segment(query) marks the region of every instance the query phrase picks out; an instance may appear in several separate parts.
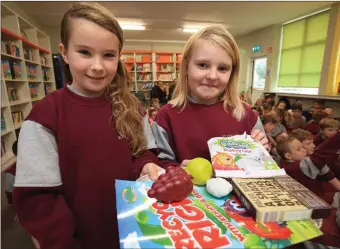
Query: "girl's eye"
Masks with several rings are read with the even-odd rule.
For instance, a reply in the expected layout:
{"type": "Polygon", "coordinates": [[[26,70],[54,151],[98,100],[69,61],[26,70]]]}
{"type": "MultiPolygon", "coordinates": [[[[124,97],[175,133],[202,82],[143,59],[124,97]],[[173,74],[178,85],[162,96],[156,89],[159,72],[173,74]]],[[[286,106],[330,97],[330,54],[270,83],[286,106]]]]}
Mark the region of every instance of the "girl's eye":
{"type": "Polygon", "coordinates": [[[220,67],[219,69],[220,71],[225,72],[229,71],[229,68],[224,67],[220,67]]]}
{"type": "Polygon", "coordinates": [[[106,53],[108,54],[103,55],[108,58],[112,58],[116,56],[115,55],[111,53],[106,53]]]}
{"type": "Polygon", "coordinates": [[[203,69],[207,68],[207,65],[204,63],[200,63],[198,64],[199,68],[203,69]]]}
{"type": "Polygon", "coordinates": [[[79,53],[83,55],[90,55],[90,52],[86,50],[80,50],[79,53]]]}

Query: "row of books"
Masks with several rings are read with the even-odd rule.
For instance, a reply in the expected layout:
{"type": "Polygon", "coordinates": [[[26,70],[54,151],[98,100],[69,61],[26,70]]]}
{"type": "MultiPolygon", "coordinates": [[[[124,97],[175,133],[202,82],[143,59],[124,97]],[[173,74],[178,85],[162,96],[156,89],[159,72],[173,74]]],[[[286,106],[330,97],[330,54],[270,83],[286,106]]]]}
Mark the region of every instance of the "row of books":
{"type": "Polygon", "coordinates": [[[12,42],[8,42],[2,41],[1,44],[1,49],[2,53],[7,53],[5,54],[11,55],[16,57],[20,57],[20,51],[19,47],[12,42]]]}
{"type": "Polygon", "coordinates": [[[47,65],[48,67],[49,64],[48,59],[49,61],[48,57],[49,59],[49,54],[45,53],[41,53],[43,54],[40,54],[40,63],[43,65],[47,65]]]}
{"type": "Polygon", "coordinates": [[[2,67],[5,80],[6,79],[21,79],[22,77],[21,66],[19,62],[4,60],[2,60],[1,63],[2,63],[2,67]]]}
{"type": "Polygon", "coordinates": [[[15,88],[10,87],[8,88],[7,89],[8,97],[10,102],[20,100],[20,96],[19,91],[15,88]]]}
{"type": "Polygon", "coordinates": [[[26,60],[35,61],[36,61],[36,56],[33,50],[25,48],[24,51],[24,57],[26,60]]]}
{"type": "Polygon", "coordinates": [[[158,74],[157,80],[160,81],[172,81],[174,80],[172,74],[160,74],[159,76],[158,74]]]}
{"type": "Polygon", "coordinates": [[[152,80],[152,78],[151,74],[138,74],[137,76],[137,80],[139,81],[143,81],[141,80],[145,81],[148,80],[146,81],[152,80]]]}
{"type": "Polygon", "coordinates": [[[173,64],[158,64],[156,69],[158,73],[159,72],[171,72],[175,71],[172,69],[174,69],[173,64]]]}
{"type": "Polygon", "coordinates": [[[17,125],[23,122],[24,120],[23,114],[22,111],[17,111],[19,112],[12,112],[12,117],[14,125],[17,125]]]}

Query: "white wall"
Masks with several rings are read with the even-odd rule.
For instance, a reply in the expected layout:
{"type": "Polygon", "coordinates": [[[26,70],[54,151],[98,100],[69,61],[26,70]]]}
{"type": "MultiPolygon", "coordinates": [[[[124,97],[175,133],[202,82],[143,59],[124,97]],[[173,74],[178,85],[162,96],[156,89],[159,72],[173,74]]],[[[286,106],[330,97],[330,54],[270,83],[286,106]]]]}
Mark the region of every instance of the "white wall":
{"type": "Polygon", "coordinates": [[[34,18],[27,14],[26,13],[21,7],[20,8],[16,2],[2,2],[0,3],[4,5],[16,13],[21,17],[27,21],[40,30],[46,33],[46,31],[43,26],[34,19],[34,18]]]}
{"type": "MultiPolygon", "coordinates": [[[[252,79],[252,59],[254,58],[266,56],[267,58],[267,70],[269,70],[269,75],[265,81],[265,91],[275,91],[276,87],[278,67],[280,43],[281,29],[281,25],[277,24],[256,31],[240,37],[236,37],[236,40],[241,51],[241,70],[239,78],[240,86],[240,90],[246,90],[250,88],[252,79]],[[256,53],[252,52],[252,46],[261,46],[261,51],[256,53]],[[272,48],[272,52],[268,54],[268,49],[270,47],[272,48]]],[[[254,90],[253,93],[253,104],[259,96],[263,92],[254,90]]]]}

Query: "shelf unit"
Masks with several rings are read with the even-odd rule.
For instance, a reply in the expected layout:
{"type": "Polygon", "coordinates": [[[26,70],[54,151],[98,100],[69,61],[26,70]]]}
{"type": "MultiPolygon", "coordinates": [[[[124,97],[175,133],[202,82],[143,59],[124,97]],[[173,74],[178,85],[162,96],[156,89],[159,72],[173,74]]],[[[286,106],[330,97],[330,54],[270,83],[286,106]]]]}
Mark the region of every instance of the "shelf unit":
{"type": "Polygon", "coordinates": [[[50,93],[56,90],[53,65],[51,52],[50,38],[23,18],[6,6],[1,3],[1,70],[1,140],[2,146],[1,167],[1,171],[3,171],[13,164],[17,160],[12,150],[13,143],[17,140],[18,132],[21,127],[23,121],[31,111],[33,105],[50,93]]]}
{"type": "Polygon", "coordinates": [[[130,87],[130,90],[140,97],[146,101],[150,101],[150,93],[152,88],[156,82],[163,82],[166,84],[171,84],[178,79],[179,67],[182,53],[177,52],[154,52],[150,51],[130,50],[124,50],[122,54],[121,59],[124,63],[127,70],[129,72],[132,79],[133,83],[130,87]]]}

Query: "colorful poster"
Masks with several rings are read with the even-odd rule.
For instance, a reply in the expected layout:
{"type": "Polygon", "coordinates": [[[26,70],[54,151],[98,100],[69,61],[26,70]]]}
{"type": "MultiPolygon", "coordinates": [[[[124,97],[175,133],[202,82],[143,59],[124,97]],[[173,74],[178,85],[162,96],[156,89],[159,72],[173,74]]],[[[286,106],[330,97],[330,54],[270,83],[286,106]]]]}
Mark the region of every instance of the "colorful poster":
{"type": "Polygon", "coordinates": [[[137,182],[116,180],[117,213],[120,243],[120,248],[237,248],[282,248],[314,238],[322,235],[321,231],[315,226],[311,220],[282,222],[278,223],[271,222],[265,223],[257,223],[247,213],[237,198],[232,195],[218,199],[211,196],[204,187],[195,186],[193,191],[188,198],[178,203],[164,204],[148,197],[147,192],[153,181],[145,181],[137,182]]]}

